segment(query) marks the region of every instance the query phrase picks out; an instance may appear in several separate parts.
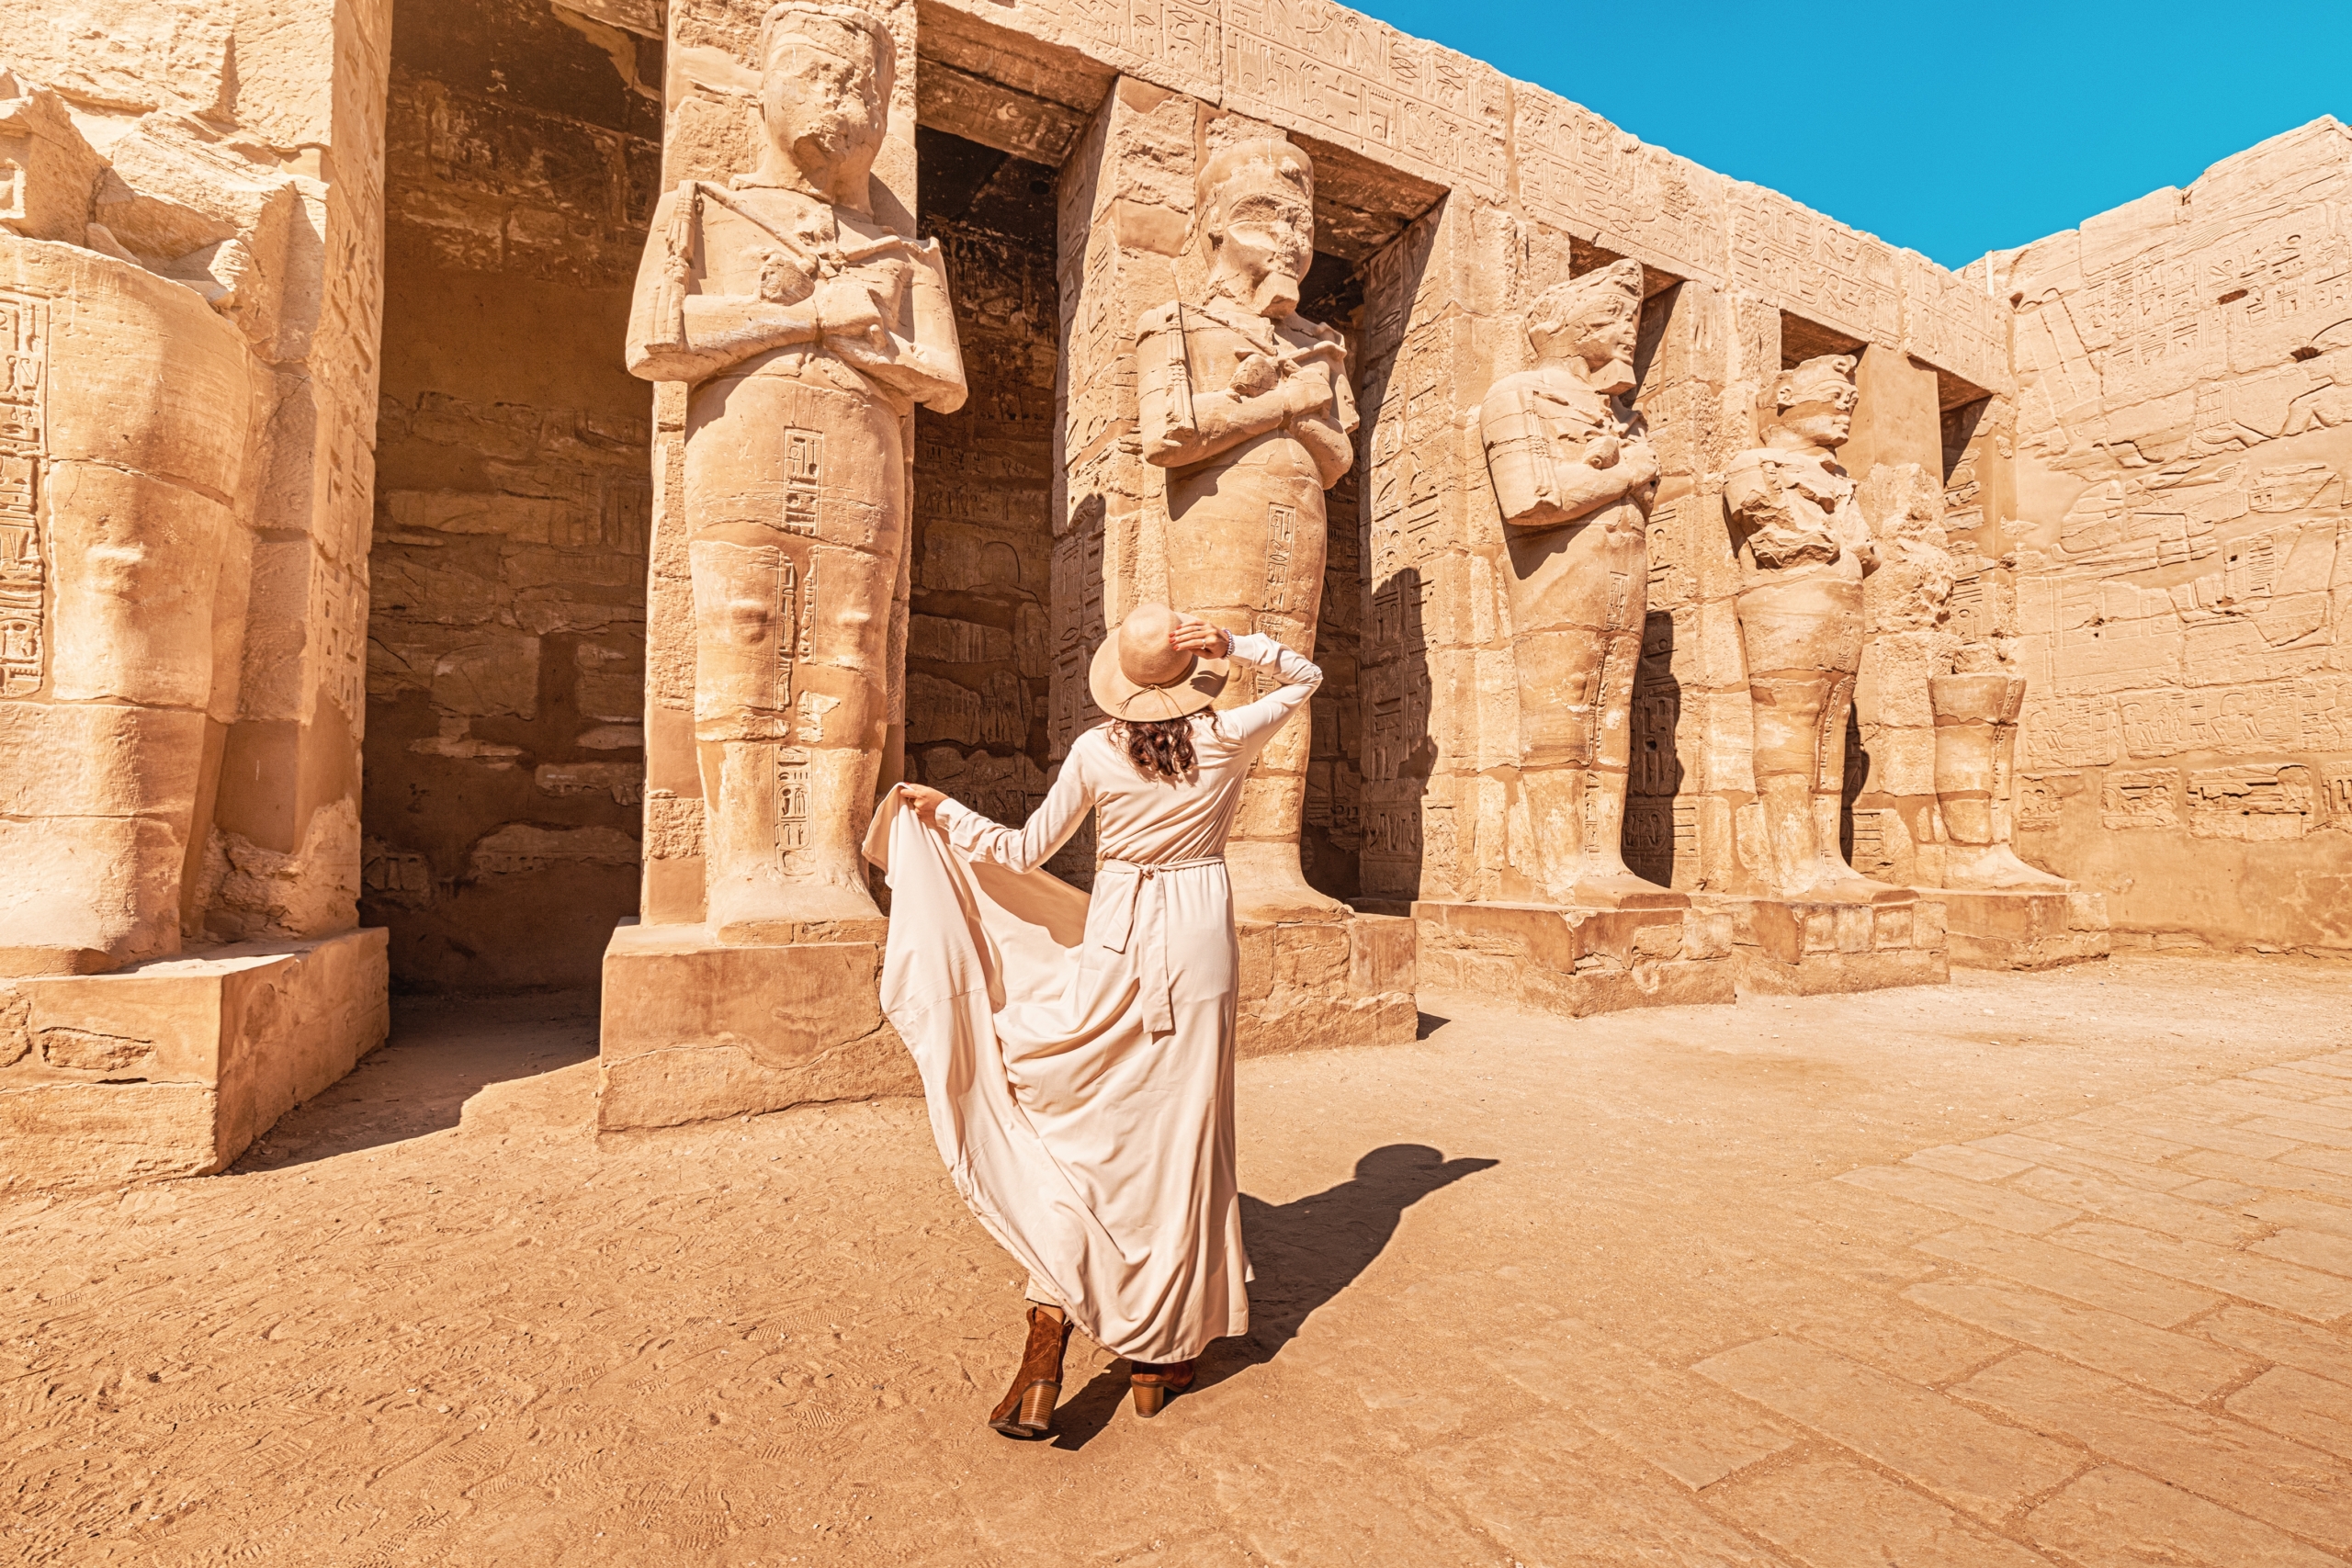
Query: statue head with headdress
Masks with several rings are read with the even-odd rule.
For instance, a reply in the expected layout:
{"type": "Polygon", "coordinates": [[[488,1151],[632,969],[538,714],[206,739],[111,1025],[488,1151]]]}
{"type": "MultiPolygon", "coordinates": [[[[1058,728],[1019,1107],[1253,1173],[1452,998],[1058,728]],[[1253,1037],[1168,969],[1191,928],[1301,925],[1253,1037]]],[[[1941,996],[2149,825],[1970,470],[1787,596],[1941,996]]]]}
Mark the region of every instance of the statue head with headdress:
{"type": "Polygon", "coordinates": [[[1640,262],[1623,258],[1548,288],[1537,297],[1528,312],[1527,335],[1539,362],[1569,365],[1597,391],[1614,396],[1634,389],[1634,369],[1645,277],[1640,262]]]}
{"type": "Polygon", "coordinates": [[[1283,140],[1260,139],[1234,143],[1218,150],[1204,162],[1199,173],[1196,212],[1212,252],[1213,285],[1263,317],[1281,317],[1295,310],[1301,284],[1314,255],[1313,167],[1306,152],[1283,140]]]}
{"type": "Polygon", "coordinates": [[[884,140],[895,73],[895,46],[890,33],[876,17],[854,6],[815,0],[782,0],[763,14],[757,50],[763,117],[771,149],[762,160],[761,175],[773,179],[797,170],[804,182],[836,204],[863,212],[867,202],[867,179],[884,140]]]}
{"type": "Polygon", "coordinates": [[[1858,359],[1854,355],[1836,354],[1815,356],[1781,372],[1774,382],[1771,401],[1782,437],[1825,448],[1839,447],[1849,438],[1858,395],[1855,379],[1858,359]]]}

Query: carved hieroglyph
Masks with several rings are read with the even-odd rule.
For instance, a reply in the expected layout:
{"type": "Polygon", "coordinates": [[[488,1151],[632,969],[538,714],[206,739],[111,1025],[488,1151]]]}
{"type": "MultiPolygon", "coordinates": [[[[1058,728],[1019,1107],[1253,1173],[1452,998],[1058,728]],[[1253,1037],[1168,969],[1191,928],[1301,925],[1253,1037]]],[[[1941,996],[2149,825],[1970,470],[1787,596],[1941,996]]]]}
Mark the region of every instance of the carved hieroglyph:
{"type": "Polygon", "coordinates": [[[766,146],[758,167],[725,185],[689,180],[661,200],[639,279],[628,343],[628,367],[646,379],[690,382],[684,483],[696,649],[695,720],[707,810],[708,915],[722,942],[786,940],[810,923],[878,918],[857,847],[872,806],[888,715],[888,627],[908,520],[904,431],[913,402],[953,412],[967,390],[937,245],[899,236],[872,216],[868,177],[885,135],[895,51],[889,32],[865,12],[836,5],[786,3],[766,12],[759,45],[766,146]]]}
{"type": "MultiPolygon", "coordinates": [[[[1313,169],[1306,154],[1285,141],[1242,141],[1216,152],[1200,168],[1198,220],[1213,253],[1204,299],[1167,303],[1145,312],[1138,326],[1140,424],[1145,459],[1168,470],[1168,562],[1171,602],[1231,631],[1259,631],[1311,658],[1327,557],[1325,491],[1351,468],[1357,419],[1340,335],[1296,314],[1299,287],[1314,254],[1313,169]]],[[[1251,771],[1228,850],[1237,912],[1243,919],[1294,919],[1344,912],[1344,906],[1307,886],[1299,863],[1299,837],[1309,739],[1306,724],[1295,721],[1271,741],[1251,771]]],[[[1231,682],[1220,706],[1254,699],[1252,682],[1231,682]]]]}
{"type": "Polygon", "coordinates": [[[1856,397],[1853,356],[1818,356],[1780,375],[1774,386],[1764,446],[1739,455],[1727,472],[1724,501],[1738,546],[1742,579],[1736,606],[1753,710],[1755,771],[1770,856],[1766,879],[1775,896],[1813,900],[1874,902],[1910,895],[1855,874],[1839,847],[1848,725],[1863,643],[1863,576],[1876,566],[1875,547],[1856,502],[1854,483],[1833,456],[1849,436],[1856,397]]]}
{"type": "Polygon", "coordinates": [[[1488,469],[1504,523],[1521,733],[1521,778],[1544,892],[1555,903],[1616,907],[1625,897],[1663,892],[1628,871],[1620,853],[1628,777],[1631,705],[1644,626],[1647,570],[1646,525],[1660,465],[1629,401],[1642,299],[1642,264],[1625,259],[1548,290],[1532,303],[1526,328],[1537,366],[1498,380],[1483,401],[1480,418],[1488,469]]]}

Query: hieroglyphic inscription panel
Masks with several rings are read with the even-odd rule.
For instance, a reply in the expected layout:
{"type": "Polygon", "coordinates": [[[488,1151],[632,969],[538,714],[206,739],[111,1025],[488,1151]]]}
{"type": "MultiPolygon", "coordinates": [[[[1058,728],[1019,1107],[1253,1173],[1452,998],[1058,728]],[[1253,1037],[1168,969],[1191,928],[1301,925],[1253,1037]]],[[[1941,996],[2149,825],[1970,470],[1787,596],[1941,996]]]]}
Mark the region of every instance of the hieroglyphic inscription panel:
{"type": "Polygon", "coordinates": [[[43,682],[47,639],[46,566],[38,493],[45,454],[46,303],[28,297],[0,291],[0,697],[22,697],[35,693],[43,682]]]}
{"type": "Polygon", "coordinates": [[[1503,76],[1484,63],[1406,34],[1328,0],[1228,0],[1224,40],[1227,106],[1372,153],[1410,170],[1490,196],[1499,196],[1508,181],[1504,131],[1506,85],[1503,76]]]}
{"type": "Polygon", "coordinates": [[[1532,216],[1677,276],[1719,282],[1724,277],[1724,200],[1728,182],[1721,175],[1644,142],[1583,107],[1540,88],[1519,85],[1513,93],[1516,119],[1514,141],[1521,197],[1532,216]]]}
{"type": "Polygon", "coordinates": [[[1873,344],[1894,348],[1902,344],[1903,285],[1898,252],[1877,238],[1848,228],[1765,187],[1738,183],[1730,196],[1730,265],[1739,288],[1796,314],[1873,344]]]}

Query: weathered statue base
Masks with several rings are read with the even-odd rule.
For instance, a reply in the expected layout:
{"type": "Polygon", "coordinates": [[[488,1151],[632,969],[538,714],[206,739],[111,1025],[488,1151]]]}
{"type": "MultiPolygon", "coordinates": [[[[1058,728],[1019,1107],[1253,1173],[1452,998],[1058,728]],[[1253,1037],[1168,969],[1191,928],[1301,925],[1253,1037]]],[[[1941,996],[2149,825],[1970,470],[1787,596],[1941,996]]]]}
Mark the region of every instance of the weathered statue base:
{"type": "Polygon", "coordinates": [[[1766,995],[1823,995],[1948,982],[1950,967],[1942,890],[1924,896],[1890,887],[1872,903],[1702,894],[1694,896],[1695,906],[1729,916],[1736,984],[1740,993],[1766,995]]]}
{"type": "Polygon", "coordinates": [[[2104,895],[2076,891],[1973,890],[1939,888],[1924,894],[1945,907],[1949,959],[1954,966],[1981,969],[2041,970],[2107,958],[2111,947],[2104,895]]]}
{"type": "Polygon", "coordinates": [[[373,927],[311,941],[243,942],[161,957],[105,974],[15,978],[0,983],[0,1189],[156,1179],[213,1173],[228,1166],[288,1110],[340,1079],[389,1033],[387,931],[373,927]]]}
{"type": "Polygon", "coordinates": [[[723,944],[708,925],[618,925],[603,961],[598,1125],[603,1130],[657,1127],[780,1110],[798,1104],[922,1092],[914,1062],[879,1009],[878,984],[888,922],[876,919],[812,924],[782,942],[723,944]]]}
{"type": "MultiPolygon", "coordinates": [[[[598,1125],[604,1131],[669,1126],[814,1103],[922,1093],[914,1061],[880,1010],[878,987],[888,922],[877,920],[808,926],[793,941],[760,944],[721,943],[707,926],[620,924],[604,957],[598,1125]]],[[[1238,923],[1238,1055],[1246,1055],[1410,1042],[1418,1030],[1413,921],[1376,916],[1347,916],[1336,920],[1238,923]]]]}
{"type": "Polygon", "coordinates": [[[1240,1056],[1411,1042],[1418,1034],[1418,946],[1415,921],[1392,916],[1344,913],[1337,919],[1274,922],[1243,919],[1236,922],[1238,953],[1237,1054],[1240,1056]]]}
{"type": "Polygon", "coordinates": [[[1419,935],[1421,977],[1430,988],[1475,992],[1561,1016],[1577,1017],[1644,1007],[1735,1001],[1732,920],[1720,911],[1693,908],[1688,896],[1661,888],[1654,895],[1630,895],[1608,908],[1533,904],[1419,900],[1411,907],[1419,935]]]}

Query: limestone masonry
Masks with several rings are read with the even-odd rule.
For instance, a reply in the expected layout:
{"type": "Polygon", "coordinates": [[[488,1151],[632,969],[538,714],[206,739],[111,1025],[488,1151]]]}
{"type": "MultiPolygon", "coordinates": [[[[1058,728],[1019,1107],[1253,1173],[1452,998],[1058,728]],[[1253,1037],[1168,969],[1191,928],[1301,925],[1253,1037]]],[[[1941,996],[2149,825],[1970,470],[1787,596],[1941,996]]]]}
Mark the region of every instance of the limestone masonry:
{"type": "MultiPolygon", "coordinates": [[[[855,852],[878,789],[914,777],[1017,822],[1093,713],[1086,661],[1129,606],[1159,599],[1278,637],[1327,669],[1311,713],[1261,761],[1233,844],[1249,1052],[1412,1038],[1419,987],[1473,987],[1558,1013],[1941,981],[1953,964],[2041,968],[2135,945],[2352,955],[2352,131],[2323,118],[2120,209],[1957,273],[1636,140],[1567,100],[1320,0],[19,0],[0,59],[0,1183],[212,1171],[383,1038],[387,990],[603,987],[602,1126],[647,1126],[912,1089],[912,1069],[875,1004],[883,892],[855,852]]],[[[1086,833],[1055,864],[1091,882],[1086,833]]]]}

